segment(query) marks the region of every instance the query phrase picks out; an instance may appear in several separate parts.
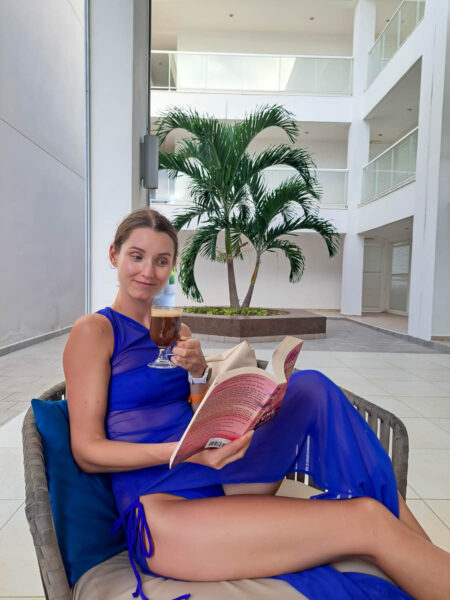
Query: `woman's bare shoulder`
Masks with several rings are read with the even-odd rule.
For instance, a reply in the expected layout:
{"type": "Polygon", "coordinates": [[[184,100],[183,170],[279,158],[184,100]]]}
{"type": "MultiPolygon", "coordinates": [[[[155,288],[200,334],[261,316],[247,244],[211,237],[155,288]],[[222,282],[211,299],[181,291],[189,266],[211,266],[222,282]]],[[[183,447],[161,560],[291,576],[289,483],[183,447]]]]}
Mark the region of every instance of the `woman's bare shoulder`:
{"type": "Polygon", "coordinates": [[[114,335],[111,323],[107,317],[98,313],[90,313],[82,316],[76,320],[71,330],[65,351],[83,346],[90,350],[94,348],[104,348],[111,356],[114,348],[114,335]]]}

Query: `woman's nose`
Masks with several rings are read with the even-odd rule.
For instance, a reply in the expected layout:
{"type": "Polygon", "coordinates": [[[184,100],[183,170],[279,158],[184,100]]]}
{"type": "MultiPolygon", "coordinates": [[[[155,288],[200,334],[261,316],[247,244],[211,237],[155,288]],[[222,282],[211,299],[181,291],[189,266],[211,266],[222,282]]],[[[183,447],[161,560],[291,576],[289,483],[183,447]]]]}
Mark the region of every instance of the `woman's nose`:
{"type": "Polygon", "coordinates": [[[153,275],[153,265],[152,261],[144,261],[142,265],[142,274],[148,278],[151,278],[153,275]]]}

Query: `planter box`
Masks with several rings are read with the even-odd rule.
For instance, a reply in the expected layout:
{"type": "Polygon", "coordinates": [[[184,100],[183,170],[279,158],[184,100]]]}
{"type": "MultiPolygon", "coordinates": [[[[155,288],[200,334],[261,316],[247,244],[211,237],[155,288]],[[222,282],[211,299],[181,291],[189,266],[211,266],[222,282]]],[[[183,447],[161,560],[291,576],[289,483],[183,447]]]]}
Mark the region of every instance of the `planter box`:
{"type": "Polygon", "coordinates": [[[286,311],[283,315],[255,316],[227,316],[184,313],[182,319],[196,337],[206,340],[237,342],[247,340],[255,342],[274,341],[282,340],[286,335],[298,336],[303,339],[322,338],[326,337],[326,318],[309,311],[298,309],[278,309],[286,311]]]}

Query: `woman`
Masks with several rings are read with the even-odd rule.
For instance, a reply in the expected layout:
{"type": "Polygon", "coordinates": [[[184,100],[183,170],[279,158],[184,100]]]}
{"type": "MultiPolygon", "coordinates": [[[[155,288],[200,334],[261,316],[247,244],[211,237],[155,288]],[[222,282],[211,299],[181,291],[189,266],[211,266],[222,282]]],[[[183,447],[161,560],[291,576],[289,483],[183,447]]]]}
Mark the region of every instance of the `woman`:
{"type": "Polygon", "coordinates": [[[169,221],[153,210],[141,209],[128,216],[120,225],[108,255],[117,272],[119,289],[112,306],[81,318],[74,325],[63,356],[70,418],[72,451],[79,466],[87,472],[110,472],[116,499],[127,532],[130,560],[138,580],[138,591],[145,599],[135,562],[145,571],[183,580],[217,580],[279,576],[312,599],[330,597],[322,590],[333,589],[333,598],[408,598],[404,592],[384,580],[369,575],[339,574],[325,564],[344,557],[359,556],[377,565],[401,588],[418,600],[440,600],[449,594],[449,554],[433,546],[398,495],[390,462],[371,430],[333,383],[315,370],[293,374],[278,417],[258,430],[217,449],[203,451],[169,471],[167,461],[193,413],[188,397],[198,402],[208,387],[203,381],[206,363],[199,343],[184,324],[172,360],[177,369],[159,370],[146,367],[158,351],[149,336],[150,310],[154,296],[165,286],[176,261],[178,246],[176,233],[169,221]],[[327,491],[318,497],[335,501],[327,502],[273,497],[284,475],[295,470],[311,473],[318,486],[327,491]]]}

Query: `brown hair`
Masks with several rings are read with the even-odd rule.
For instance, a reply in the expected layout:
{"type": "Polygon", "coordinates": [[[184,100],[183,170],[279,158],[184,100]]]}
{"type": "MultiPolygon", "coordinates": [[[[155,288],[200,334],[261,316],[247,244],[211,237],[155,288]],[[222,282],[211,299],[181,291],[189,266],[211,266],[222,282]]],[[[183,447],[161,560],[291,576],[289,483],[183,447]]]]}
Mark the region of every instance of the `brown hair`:
{"type": "Polygon", "coordinates": [[[176,261],[178,250],[178,242],[177,233],[171,222],[164,216],[155,210],[148,208],[143,208],[135,210],[131,213],[122,221],[117,229],[113,244],[116,252],[119,253],[123,244],[129,237],[134,229],[141,228],[148,228],[155,231],[167,234],[173,242],[174,246],[174,254],[173,261],[176,261]]]}

